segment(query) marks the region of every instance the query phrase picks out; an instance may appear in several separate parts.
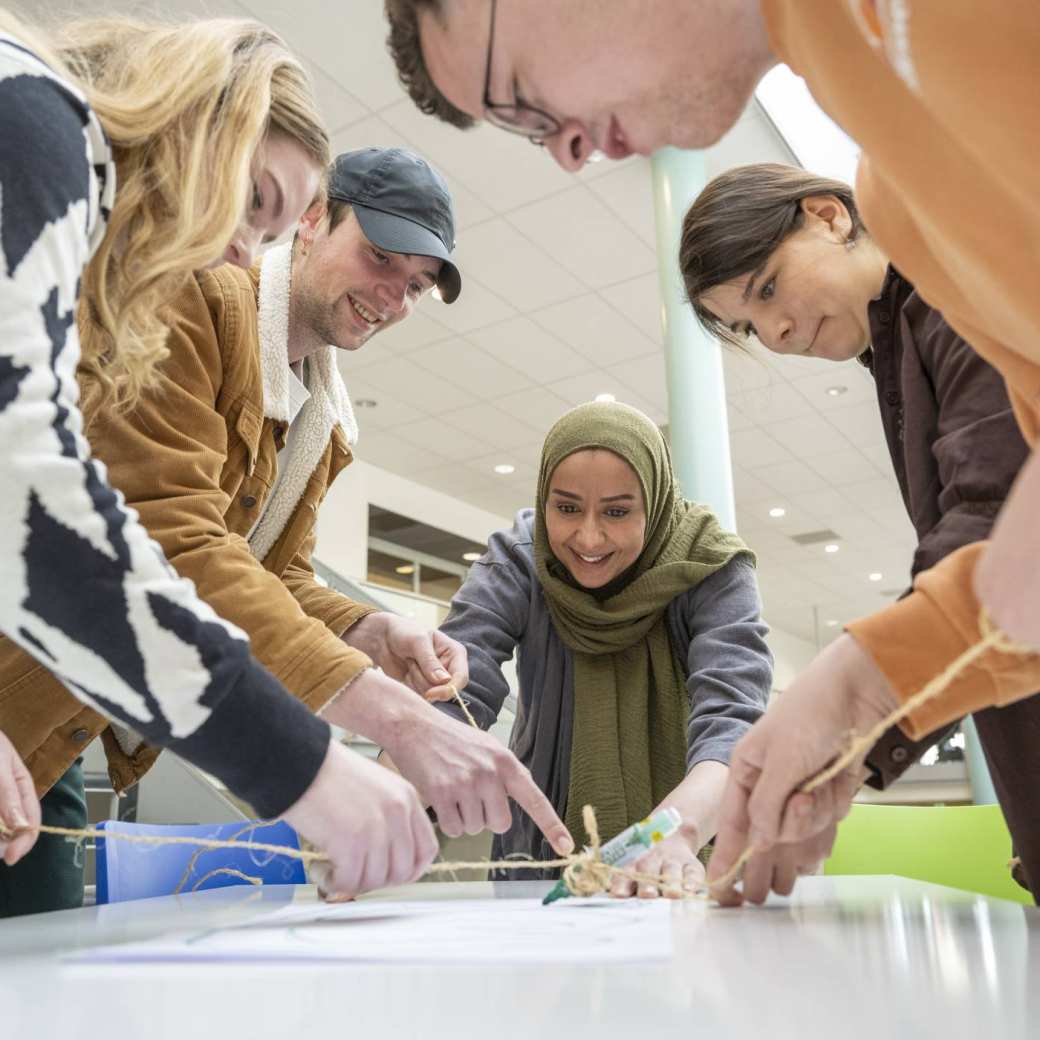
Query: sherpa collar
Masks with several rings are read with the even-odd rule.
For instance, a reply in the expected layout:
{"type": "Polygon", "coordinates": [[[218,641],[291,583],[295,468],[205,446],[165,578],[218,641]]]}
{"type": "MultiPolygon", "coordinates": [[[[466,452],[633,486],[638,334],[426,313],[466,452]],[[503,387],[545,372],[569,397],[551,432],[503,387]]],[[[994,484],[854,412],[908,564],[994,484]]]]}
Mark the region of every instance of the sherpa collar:
{"type": "Polygon", "coordinates": [[[258,305],[258,329],[265,416],[283,422],[293,422],[293,451],[283,454],[285,468],[259,522],[249,537],[250,550],[262,561],[277,541],[303,495],[311,475],[324,454],[335,425],[341,425],[351,446],[358,441],[358,428],[346,388],[336,364],[336,347],[327,346],[308,356],[310,397],[293,417],[288,356],[288,340],[292,247],[289,243],[267,250],[261,264],[258,305]]]}

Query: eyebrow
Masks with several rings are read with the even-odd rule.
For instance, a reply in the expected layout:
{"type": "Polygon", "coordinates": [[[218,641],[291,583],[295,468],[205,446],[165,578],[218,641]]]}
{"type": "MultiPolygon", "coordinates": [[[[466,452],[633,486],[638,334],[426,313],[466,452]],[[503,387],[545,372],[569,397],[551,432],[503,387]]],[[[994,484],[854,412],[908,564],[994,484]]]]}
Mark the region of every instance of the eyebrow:
{"type": "Polygon", "coordinates": [[[751,274],[742,294],[742,300],[746,303],[750,298],[754,288],[755,282],[758,277],[763,271],[766,265],[762,264],[751,274]]]}
{"type": "MultiPolygon", "coordinates": [[[[419,273],[429,279],[429,284],[426,288],[431,288],[437,285],[437,275],[428,269],[424,269],[419,273]]],[[[413,254],[401,254],[410,260],[414,258],[413,254]]]]}
{"type": "MultiPolygon", "coordinates": [[[[624,493],[616,495],[602,497],[599,502],[634,501],[636,496],[628,493],[624,493]]],[[[577,501],[581,501],[582,496],[561,489],[553,488],[550,493],[569,499],[577,501]]]]}

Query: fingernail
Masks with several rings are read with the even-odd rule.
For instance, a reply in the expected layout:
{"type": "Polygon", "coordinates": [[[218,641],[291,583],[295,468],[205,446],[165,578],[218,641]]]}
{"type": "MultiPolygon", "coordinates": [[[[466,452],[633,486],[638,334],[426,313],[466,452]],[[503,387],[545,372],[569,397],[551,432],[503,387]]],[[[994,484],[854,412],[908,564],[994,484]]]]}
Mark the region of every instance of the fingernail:
{"type": "Polygon", "coordinates": [[[28,822],[17,809],[12,812],[13,822],[16,829],[26,829],[30,826],[28,822]]]}
{"type": "Polygon", "coordinates": [[[575,848],[573,840],[568,834],[560,840],[558,844],[559,849],[563,855],[570,855],[575,848]]]}
{"type": "Polygon", "coordinates": [[[434,677],[439,680],[443,682],[451,678],[448,672],[442,668],[435,670],[434,677]]]}

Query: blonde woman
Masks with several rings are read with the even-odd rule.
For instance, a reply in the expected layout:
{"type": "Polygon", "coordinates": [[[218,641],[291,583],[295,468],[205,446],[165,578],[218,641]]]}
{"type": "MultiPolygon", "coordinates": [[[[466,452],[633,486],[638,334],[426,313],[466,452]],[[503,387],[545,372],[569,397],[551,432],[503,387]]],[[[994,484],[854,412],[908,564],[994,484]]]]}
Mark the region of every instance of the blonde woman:
{"type": "MultiPolygon", "coordinates": [[[[329,149],[304,73],[276,36],[253,22],[223,20],[174,25],[117,19],[85,20],[46,35],[0,11],[0,481],[0,632],[0,655],[25,649],[58,675],[77,699],[54,700],[64,736],[86,741],[100,730],[95,712],[120,725],[105,738],[169,747],[220,778],[264,815],[283,814],[333,858],[330,886],[343,893],[414,878],[433,857],[436,842],[410,786],[330,742],[328,729],[252,659],[243,633],[219,619],[173,571],[90,457],[77,404],[76,373],[80,352],[75,313],[98,326],[100,348],[83,361],[101,377],[106,407],[127,407],[152,381],[167,348],[160,310],[193,270],[225,259],[247,265],[260,243],[292,228],[319,188],[329,149]]],[[[25,820],[18,804],[0,804],[0,819],[8,830],[25,820]]],[[[9,730],[7,734],[31,758],[48,750],[9,730]]]]}

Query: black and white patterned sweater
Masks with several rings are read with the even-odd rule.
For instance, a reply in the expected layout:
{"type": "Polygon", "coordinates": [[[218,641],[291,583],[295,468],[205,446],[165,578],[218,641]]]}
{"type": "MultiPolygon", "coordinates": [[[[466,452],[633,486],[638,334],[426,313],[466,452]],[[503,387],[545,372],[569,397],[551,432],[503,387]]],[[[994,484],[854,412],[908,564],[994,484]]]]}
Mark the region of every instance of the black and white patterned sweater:
{"type": "Polygon", "coordinates": [[[84,437],[75,376],[80,350],[75,315],[81,273],[101,239],[116,190],[114,165],[102,128],[81,94],[8,36],[0,39],[0,631],[46,665],[82,702],[214,774],[266,816],[287,809],[311,783],[326,753],[330,731],[252,658],[245,633],[219,618],[197,595],[191,582],[178,577],[91,455],[84,437]]]}

